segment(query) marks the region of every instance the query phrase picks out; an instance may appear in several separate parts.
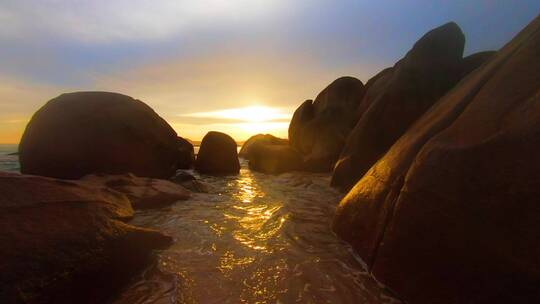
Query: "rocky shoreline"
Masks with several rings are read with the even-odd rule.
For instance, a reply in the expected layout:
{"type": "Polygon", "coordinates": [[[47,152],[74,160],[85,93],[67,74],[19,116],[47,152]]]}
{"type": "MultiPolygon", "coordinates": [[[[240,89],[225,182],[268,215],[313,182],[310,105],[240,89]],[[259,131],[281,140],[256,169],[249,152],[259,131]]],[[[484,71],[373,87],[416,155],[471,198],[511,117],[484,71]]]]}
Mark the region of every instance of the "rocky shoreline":
{"type": "MultiPolygon", "coordinates": [[[[449,23],[427,32],[400,61],[376,75],[365,84],[353,77],[342,77],[331,83],[313,100],[307,100],[296,110],[290,123],[288,140],[261,133],[245,142],[239,154],[248,161],[252,170],[274,174],[291,171],[332,172],[332,185],[348,193],[339,204],[332,226],[336,234],[351,244],[375,278],[408,303],[530,303],[540,301],[540,243],[540,209],[538,203],[540,184],[540,98],[540,17],[538,17],[498,52],[482,52],[463,58],[465,36],[457,24],[449,23]]],[[[0,298],[3,303],[103,303],[150,260],[153,250],[169,246],[174,240],[161,232],[126,224],[136,209],[160,208],[189,198],[191,191],[205,191],[194,179],[176,171],[193,167],[203,174],[216,175],[238,174],[240,168],[235,140],[222,132],[210,132],[204,137],[196,159],[192,144],[177,135],[169,124],[143,102],[121,94],[104,92],[79,92],[60,95],[44,105],[31,119],[20,142],[19,153],[22,174],[0,173],[0,239],[5,245],[0,253],[0,298]]]]}

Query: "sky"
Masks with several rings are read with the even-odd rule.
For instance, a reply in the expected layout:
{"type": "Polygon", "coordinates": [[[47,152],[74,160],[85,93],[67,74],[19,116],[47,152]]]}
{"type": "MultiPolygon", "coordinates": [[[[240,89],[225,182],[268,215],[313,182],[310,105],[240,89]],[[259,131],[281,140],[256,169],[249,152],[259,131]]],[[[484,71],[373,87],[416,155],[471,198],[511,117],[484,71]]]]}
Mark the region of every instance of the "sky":
{"type": "Polygon", "coordinates": [[[1,0],[0,8],[0,143],[17,143],[33,113],[49,100],[65,92],[82,91],[112,91],[128,95],[145,102],[170,123],[180,136],[199,141],[210,130],[226,132],[239,141],[257,133],[269,133],[286,138],[288,123],[295,109],[306,99],[313,99],[327,85],[340,76],[354,76],[365,82],[379,71],[400,59],[426,31],[450,21],[458,23],[467,37],[465,56],[478,51],[499,49],[540,12],[540,1],[536,0],[305,0],[177,0],[171,1],[149,0],[1,0]]]}

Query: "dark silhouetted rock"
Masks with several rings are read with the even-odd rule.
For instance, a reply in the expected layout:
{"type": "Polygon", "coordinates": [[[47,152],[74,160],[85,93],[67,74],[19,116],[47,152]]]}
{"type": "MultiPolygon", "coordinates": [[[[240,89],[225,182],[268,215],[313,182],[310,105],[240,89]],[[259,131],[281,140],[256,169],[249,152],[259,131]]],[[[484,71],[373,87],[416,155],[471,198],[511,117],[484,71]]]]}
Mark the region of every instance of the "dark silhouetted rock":
{"type": "Polygon", "coordinates": [[[274,145],[288,145],[288,140],[279,138],[269,134],[258,134],[251,137],[243,144],[241,149],[239,153],[239,156],[245,159],[250,159],[251,149],[256,145],[265,145],[269,144],[274,145]]]}
{"type": "Polygon", "coordinates": [[[88,175],[79,180],[87,185],[93,185],[97,187],[106,187],[113,189],[126,195],[135,209],[145,209],[158,208],[170,205],[180,200],[187,200],[190,196],[190,192],[181,186],[168,180],[155,179],[151,178],[137,177],[131,174],[125,174],[123,175],[88,175]]]}
{"type": "Polygon", "coordinates": [[[533,22],[485,64],[473,72],[418,120],[362,178],[339,204],[333,225],[337,234],[351,244],[378,280],[394,291],[407,303],[540,303],[540,203],[540,17],[533,22]]]}
{"type": "Polygon", "coordinates": [[[138,176],[167,178],[173,175],[177,167],[178,159],[178,146],[176,132],[145,103],[122,94],[103,92],[78,92],[61,95],[51,100],[36,112],[27,126],[19,146],[21,170],[24,173],[62,178],[75,179],[91,173],[103,173],[118,174],[130,172],[138,176]]]}
{"type": "Polygon", "coordinates": [[[347,190],[357,182],[364,174],[412,124],[440,98],[458,82],[461,76],[461,67],[465,38],[460,28],[454,23],[448,23],[425,34],[403,58],[391,69],[386,69],[374,80],[359,107],[366,109],[351,133],[335,167],[331,185],[347,190]]]}
{"type": "Polygon", "coordinates": [[[302,157],[297,151],[288,145],[272,144],[262,144],[258,145],[254,145],[251,149],[250,154],[249,167],[253,170],[265,173],[276,174],[303,169],[302,164],[302,157]]]}
{"type": "Polygon", "coordinates": [[[154,230],[140,228],[126,224],[120,221],[131,217],[133,213],[128,198],[119,192],[105,188],[90,186],[78,181],[66,181],[43,177],[4,173],[0,173],[0,241],[2,245],[0,251],[0,299],[5,303],[103,303],[149,261],[152,250],[168,246],[173,239],[154,230]]]}
{"type": "Polygon", "coordinates": [[[193,145],[187,140],[181,137],[178,137],[178,148],[179,152],[178,157],[178,162],[177,169],[188,169],[192,168],[195,162],[195,158],[194,149],[193,145]]]}
{"type": "Polygon", "coordinates": [[[461,70],[461,77],[463,77],[467,75],[479,67],[493,57],[496,53],[496,51],[485,51],[483,52],[479,52],[468,56],[464,58],[463,58],[461,70]]]}
{"type": "Polygon", "coordinates": [[[302,154],[305,169],[313,171],[331,171],[342,149],[346,139],[358,119],[357,108],[365,92],[364,86],[360,80],[352,77],[343,77],[334,81],[319,94],[314,102],[306,101],[295,111],[289,127],[289,138],[291,146],[302,154]]]}
{"type": "Polygon", "coordinates": [[[211,131],[206,134],[203,139],[197,157],[195,166],[196,170],[202,173],[211,175],[214,174],[218,175],[227,174],[235,174],[239,173],[240,167],[237,151],[237,145],[233,138],[226,134],[219,132],[211,131]]]}

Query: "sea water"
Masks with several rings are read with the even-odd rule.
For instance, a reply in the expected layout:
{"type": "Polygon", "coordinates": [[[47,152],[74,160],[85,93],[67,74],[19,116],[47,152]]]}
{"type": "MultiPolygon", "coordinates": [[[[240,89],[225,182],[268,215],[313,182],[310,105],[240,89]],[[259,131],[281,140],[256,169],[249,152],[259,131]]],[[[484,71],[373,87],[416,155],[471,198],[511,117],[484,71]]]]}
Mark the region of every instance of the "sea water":
{"type": "MultiPolygon", "coordinates": [[[[241,172],[237,175],[216,177],[203,175],[187,170],[208,187],[208,193],[194,193],[190,199],[178,202],[166,209],[138,211],[130,224],[159,230],[172,236],[176,240],[170,248],[156,252],[156,261],[134,279],[111,301],[116,304],[211,303],[347,303],[355,304],[372,303],[399,303],[385,288],[377,284],[365,270],[350,246],[338,238],[331,229],[331,223],[337,204],[343,195],[329,186],[330,175],[295,172],[278,175],[263,174],[249,170],[246,161],[241,160],[241,172]]],[[[19,168],[16,145],[0,145],[0,170],[16,172],[19,168]]]]}

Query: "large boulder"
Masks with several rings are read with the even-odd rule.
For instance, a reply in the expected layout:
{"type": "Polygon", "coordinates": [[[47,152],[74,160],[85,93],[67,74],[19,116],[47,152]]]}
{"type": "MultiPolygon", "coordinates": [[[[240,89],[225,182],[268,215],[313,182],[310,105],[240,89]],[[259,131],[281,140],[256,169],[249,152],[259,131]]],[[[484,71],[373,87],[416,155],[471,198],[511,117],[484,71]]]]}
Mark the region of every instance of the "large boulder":
{"type": "Polygon", "coordinates": [[[239,174],[240,167],[237,150],[237,145],[233,138],[224,133],[212,131],[206,134],[203,139],[198,153],[195,165],[195,169],[200,172],[206,174],[214,174],[218,175],[231,174],[239,174]]]}
{"type": "Polygon", "coordinates": [[[176,132],[165,121],[143,102],[121,94],[105,92],[78,92],[61,95],[51,100],[35,113],[26,128],[19,145],[21,169],[23,173],[62,178],[75,179],[91,173],[103,173],[118,174],[130,172],[138,176],[167,178],[173,175],[177,167],[179,151],[176,132]]]}
{"type": "Polygon", "coordinates": [[[415,123],[363,177],[339,204],[333,224],[336,233],[351,244],[377,279],[394,291],[408,303],[540,303],[540,203],[540,17],[537,18],[489,61],[473,72],[415,123]]]}
{"type": "Polygon", "coordinates": [[[334,81],[317,96],[314,102],[310,100],[306,101],[295,111],[289,127],[288,133],[291,146],[302,154],[305,169],[313,171],[331,171],[342,149],[346,139],[358,119],[357,108],[360,103],[365,92],[363,83],[358,79],[351,77],[343,77],[334,81]]]}
{"type": "Polygon", "coordinates": [[[457,83],[461,76],[462,67],[461,65],[465,39],[461,29],[454,23],[448,23],[425,34],[413,47],[393,68],[384,70],[371,81],[367,92],[359,107],[365,112],[360,113],[361,117],[351,133],[335,167],[331,184],[345,190],[350,189],[364,174],[412,124],[442,96],[457,83]]]}
{"type": "Polygon", "coordinates": [[[56,180],[51,178],[4,173],[0,173],[0,270],[0,298],[2,303],[104,303],[117,290],[127,283],[132,275],[146,265],[154,249],[163,248],[171,243],[173,239],[154,230],[140,228],[121,222],[134,214],[127,196],[108,188],[98,187],[77,181],[56,180]]]}
{"type": "Polygon", "coordinates": [[[254,145],[251,150],[249,164],[250,169],[265,173],[276,174],[303,169],[302,164],[302,156],[294,149],[288,145],[280,144],[260,144],[258,145],[254,145]]]}
{"type": "Polygon", "coordinates": [[[259,145],[288,145],[288,140],[276,137],[270,134],[258,134],[251,137],[243,144],[241,150],[240,148],[239,156],[243,158],[248,160],[250,159],[252,150],[254,146],[259,145]]]}

